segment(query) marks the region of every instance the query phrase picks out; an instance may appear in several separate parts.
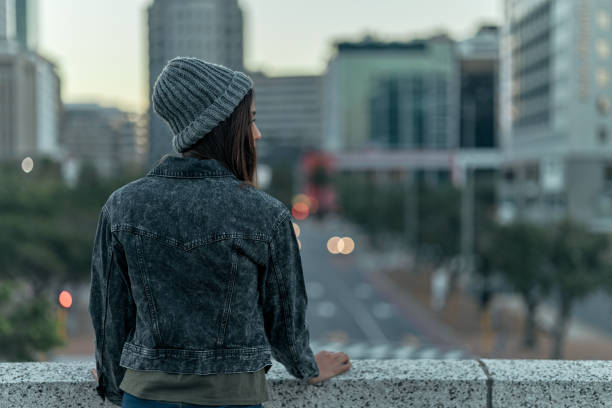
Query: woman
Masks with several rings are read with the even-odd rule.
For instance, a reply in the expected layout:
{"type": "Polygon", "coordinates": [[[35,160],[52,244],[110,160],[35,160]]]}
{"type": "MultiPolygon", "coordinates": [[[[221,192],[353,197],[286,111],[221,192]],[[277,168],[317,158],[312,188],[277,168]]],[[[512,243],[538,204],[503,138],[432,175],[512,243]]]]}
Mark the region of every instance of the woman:
{"type": "Polygon", "coordinates": [[[301,260],[289,210],[279,201],[255,187],[256,141],[262,137],[255,123],[255,105],[251,79],[243,73],[197,59],[180,57],[169,61],[156,81],[152,97],[153,109],[169,126],[173,134],[172,147],[181,157],[165,155],[145,176],[114,191],[103,206],[97,228],[92,259],[92,279],[89,308],[95,332],[96,381],[99,395],[122,407],[230,406],[261,407],[261,403],[269,399],[265,375],[271,367],[271,356],[283,364],[290,374],[308,384],[318,384],[351,368],[347,354],[323,351],[314,356],[309,345],[308,323],[305,318],[307,303],[301,260]]]}

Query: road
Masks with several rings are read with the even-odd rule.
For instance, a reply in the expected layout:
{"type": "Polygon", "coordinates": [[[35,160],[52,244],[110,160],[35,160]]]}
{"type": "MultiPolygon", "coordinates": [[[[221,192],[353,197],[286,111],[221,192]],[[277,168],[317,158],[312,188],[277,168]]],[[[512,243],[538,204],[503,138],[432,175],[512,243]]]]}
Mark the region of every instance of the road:
{"type": "Polygon", "coordinates": [[[321,222],[311,219],[298,221],[302,262],[308,298],[307,320],[309,324],[313,351],[324,349],[342,350],[354,358],[464,358],[467,354],[458,348],[452,347],[452,342],[441,345],[437,338],[427,335],[434,332],[436,322],[425,322],[421,313],[417,316],[406,304],[406,294],[401,294],[399,303],[379,291],[372,280],[379,279],[372,273],[385,255],[374,253],[364,245],[365,239],[354,226],[335,217],[321,222]],[[333,236],[350,236],[355,242],[355,250],[347,255],[330,253],[327,248],[327,240],[333,236]]]}

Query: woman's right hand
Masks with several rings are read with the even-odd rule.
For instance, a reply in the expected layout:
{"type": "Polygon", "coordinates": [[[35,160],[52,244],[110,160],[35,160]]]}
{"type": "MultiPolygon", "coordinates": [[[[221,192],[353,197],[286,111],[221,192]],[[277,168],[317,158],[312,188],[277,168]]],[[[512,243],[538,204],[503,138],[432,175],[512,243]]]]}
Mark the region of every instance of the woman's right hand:
{"type": "Polygon", "coordinates": [[[319,376],[308,379],[308,384],[315,384],[326,380],[349,370],[352,366],[350,361],[348,355],[342,352],[337,352],[321,351],[314,356],[319,369],[319,376]]]}

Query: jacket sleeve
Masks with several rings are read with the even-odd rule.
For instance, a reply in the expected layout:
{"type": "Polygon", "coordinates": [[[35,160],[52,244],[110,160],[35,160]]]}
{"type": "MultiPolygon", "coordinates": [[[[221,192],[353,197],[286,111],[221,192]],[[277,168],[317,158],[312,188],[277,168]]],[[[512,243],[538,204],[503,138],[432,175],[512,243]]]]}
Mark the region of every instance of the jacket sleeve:
{"type": "Polygon", "coordinates": [[[271,346],[272,356],[284,366],[291,375],[306,382],[310,378],[317,377],[320,373],[310,346],[308,323],[305,316],[308,302],[305,286],[299,249],[290,215],[287,211],[281,218],[274,227],[269,245],[269,255],[263,288],[263,310],[266,335],[271,346]]]}
{"type": "Polygon", "coordinates": [[[125,369],[119,365],[123,345],[128,336],[135,326],[135,306],[130,292],[129,277],[127,271],[127,264],[121,247],[113,238],[110,227],[110,217],[107,210],[104,206],[99,218],[95,236],[91,266],[91,280],[90,297],[88,306],[94,329],[94,335],[96,368],[98,376],[97,393],[104,399],[108,399],[114,404],[120,406],[123,394],[119,387],[125,373],[125,369]]]}

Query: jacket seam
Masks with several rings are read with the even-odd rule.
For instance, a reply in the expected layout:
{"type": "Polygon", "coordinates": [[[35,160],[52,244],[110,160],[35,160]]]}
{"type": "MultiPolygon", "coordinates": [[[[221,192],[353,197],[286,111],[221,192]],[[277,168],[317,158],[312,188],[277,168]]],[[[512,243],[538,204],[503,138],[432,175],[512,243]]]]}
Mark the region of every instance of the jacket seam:
{"type": "MultiPolygon", "coordinates": [[[[103,322],[102,339],[100,347],[100,367],[102,371],[99,375],[99,387],[102,386],[103,391],[107,391],[103,380],[105,374],[104,372],[104,364],[105,344],[107,325],[107,320],[109,304],[110,275],[110,268],[113,256],[112,245],[109,245],[106,256],[107,260],[106,266],[103,272],[104,277],[103,281],[106,287],[105,292],[105,309],[103,322]]],[[[103,217],[107,217],[108,213],[106,211],[103,206],[103,217]]]]}
{"type": "Polygon", "coordinates": [[[107,217],[107,221],[108,221],[110,225],[110,212],[107,207],[107,201],[102,207],[102,211],[104,215],[105,213],[105,217],[107,217]]]}
{"type": "Polygon", "coordinates": [[[272,241],[277,229],[284,220],[290,216],[290,214],[288,211],[284,210],[285,211],[282,211],[273,225],[270,236],[268,240],[268,244],[272,241]]]}
{"type": "Polygon", "coordinates": [[[271,241],[270,243],[272,254],[272,266],[274,270],[274,276],[276,283],[280,296],[283,307],[282,308],[283,317],[284,317],[285,332],[289,340],[289,350],[292,358],[296,366],[299,360],[295,348],[295,341],[294,333],[290,330],[289,317],[287,313],[288,308],[286,288],[282,282],[278,275],[278,269],[275,262],[275,256],[274,245],[271,241]]]}
{"type": "Polygon", "coordinates": [[[250,347],[246,346],[242,346],[237,348],[224,348],[220,350],[214,348],[210,349],[160,348],[151,348],[142,346],[134,343],[128,340],[124,344],[125,354],[130,354],[130,352],[134,352],[141,356],[157,358],[175,355],[194,355],[201,359],[215,359],[215,353],[220,351],[224,354],[239,356],[251,356],[261,352],[268,352],[270,349],[269,345],[265,344],[250,347]]]}
{"type": "Polygon", "coordinates": [[[152,294],[150,288],[150,284],[146,270],[143,260],[142,247],[142,239],[139,237],[136,241],[137,260],[144,284],[143,287],[147,300],[149,307],[151,318],[153,325],[153,329],[154,333],[157,337],[159,344],[164,344],[159,327],[157,319],[157,312],[152,294]]]}
{"type": "Polygon", "coordinates": [[[153,177],[176,178],[194,179],[207,178],[211,178],[236,177],[231,174],[192,174],[170,173],[166,173],[162,174],[158,173],[150,173],[146,176],[153,177]]]}
{"type": "Polygon", "coordinates": [[[261,233],[246,234],[244,233],[216,233],[204,238],[199,238],[188,242],[184,242],[152,232],[140,227],[129,224],[116,224],[111,227],[111,232],[124,231],[131,232],[137,235],[144,236],[150,238],[155,239],[164,244],[181,249],[185,251],[190,251],[198,247],[207,245],[216,242],[231,239],[246,239],[256,241],[268,242],[269,238],[265,234],[261,233]]]}
{"type": "Polygon", "coordinates": [[[231,305],[234,291],[237,272],[237,255],[232,241],[231,250],[231,260],[230,281],[226,290],[226,292],[222,317],[221,326],[219,329],[217,341],[217,346],[219,347],[223,345],[225,337],[225,334],[229,320],[231,311],[231,305]]]}

